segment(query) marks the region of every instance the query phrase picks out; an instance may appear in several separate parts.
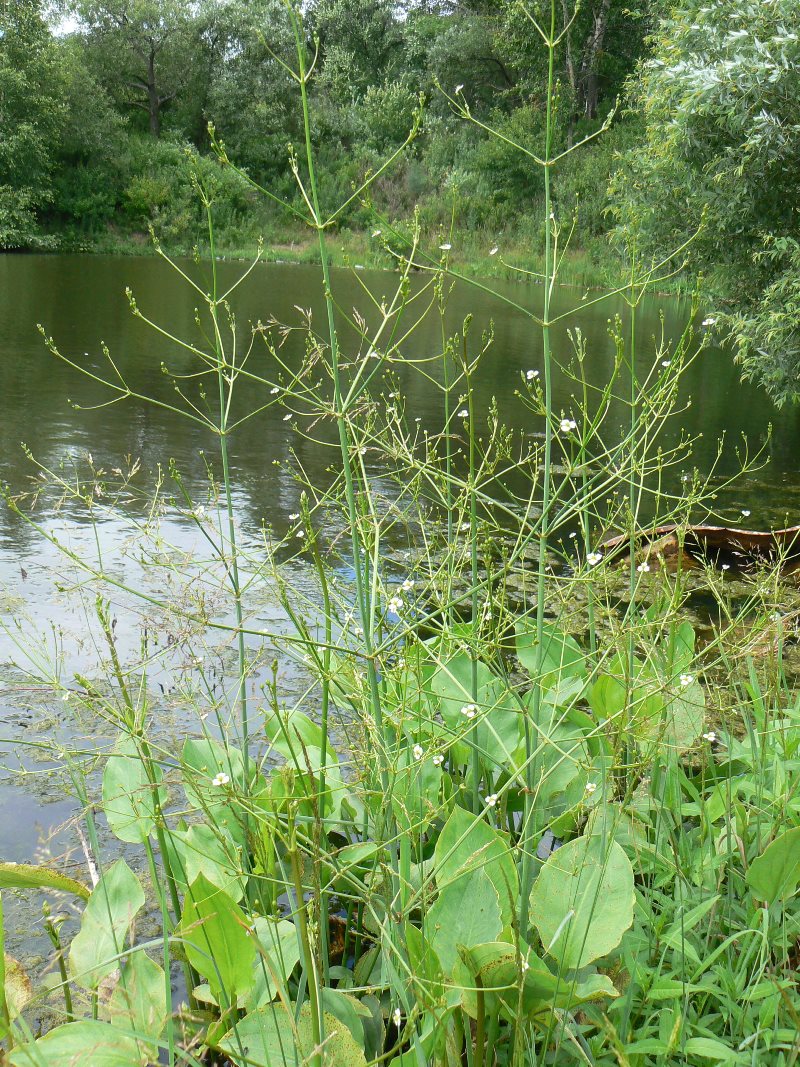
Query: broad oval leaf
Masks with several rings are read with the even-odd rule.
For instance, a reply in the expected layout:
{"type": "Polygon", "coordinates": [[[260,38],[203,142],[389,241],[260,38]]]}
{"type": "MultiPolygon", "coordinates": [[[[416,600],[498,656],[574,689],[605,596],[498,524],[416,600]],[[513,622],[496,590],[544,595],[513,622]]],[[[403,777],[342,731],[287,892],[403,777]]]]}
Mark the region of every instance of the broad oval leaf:
{"type": "Polygon", "coordinates": [[[105,873],[93,891],[84,911],[80,929],[72,942],[70,950],[70,968],[77,983],[85,988],[96,989],[101,979],[119,967],[119,956],[124,950],[129,929],[133,920],[145,901],[144,893],[137,878],[124,860],[117,860],[105,873]]]}
{"type": "Polygon", "coordinates": [[[534,680],[546,690],[558,685],[566,679],[586,677],[586,654],[573,637],[565,634],[552,624],[545,622],[542,627],[542,640],[540,649],[534,620],[530,618],[519,619],[516,628],[516,648],[518,658],[534,680]]]}
{"type": "Polygon", "coordinates": [[[277,996],[279,991],[285,991],[289,977],[300,960],[301,955],[297,927],[286,919],[272,920],[259,915],[255,920],[256,954],[254,962],[253,984],[244,1000],[245,1009],[252,1010],[267,1004],[277,996]]]}
{"type": "Polygon", "coordinates": [[[130,843],[144,843],[152,833],[155,827],[157,801],[162,802],[165,794],[159,787],[161,773],[154,761],[149,762],[155,782],[151,782],[140,754],[131,738],[125,736],[117,744],[104,769],[102,785],[103,807],[110,830],[121,840],[130,843]]]}
{"type": "MultiPolygon", "coordinates": [[[[248,1014],[218,1044],[236,1067],[297,1067],[298,1062],[304,1062],[312,1055],[316,1047],[311,1020],[310,1004],[306,1001],[302,1006],[296,1026],[293,1015],[289,1014],[283,1005],[266,1006],[248,1014]]],[[[365,1067],[366,1061],[363,1049],[359,1047],[347,1026],[329,1012],[323,1011],[323,1037],[321,1057],[323,1067],[365,1067]]]]}
{"type": "Polygon", "coordinates": [[[530,914],[546,952],[568,970],[576,970],[607,954],[619,945],[623,935],[633,922],[634,880],[631,864],[622,848],[614,841],[605,844],[598,835],[573,839],[551,854],[541,869],[530,895],[530,914]]]}
{"type": "Polygon", "coordinates": [[[136,1067],[153,1061],[158,1052],[153,1041],[148,1051],[143,1051],[140,1043],[123,1030],[106,1023],[90,1020],[81,1020],[64,1024],[48,1032],[44,1037],[16,1048],[8,1056],[9,1067],[79,1067],[83,1065],[94,1067],[136,1067]]]}
{"type": "Polygon", "coordinates": [[[472,871],[484,871],[497,892],[504,924],[509,924],[516,909],[519,890],[519,877],[507,837],[492,827],[482,818],[478,817],[456,805],[437,839],[434,854],[434,867],[438,888],[442,890],[460,876],[472,871]]]}
{"type": "Polygon", "coordinates": [[[771,904],[794,895],[800,883],[800,826],[786,832],[771,842],[762,854],[753,861],[746,875],[746,880],[756,898],[771,904]]]}
{"type": "Polygon", "coordinates": [[[444,887],[426,917],[426,930],[432,946],[446,975],[452,975],[459,958],[459,947],[464,945],[468,949],[475,945],[494,940],[502,932],[503,922],[497,890],[483,870],[473,870],[460,875],[444,887]]]}
{"type": "Polygon", "coordinates": [[[164,970],[141,950],[132,953],[121,974],[120,980],[117,984],[107,1006],[107,1011],[111,1022],[117,1024],[123,1029],[155,1039],[161,1034],[167,1018],[167,1003],[164,970]]]}

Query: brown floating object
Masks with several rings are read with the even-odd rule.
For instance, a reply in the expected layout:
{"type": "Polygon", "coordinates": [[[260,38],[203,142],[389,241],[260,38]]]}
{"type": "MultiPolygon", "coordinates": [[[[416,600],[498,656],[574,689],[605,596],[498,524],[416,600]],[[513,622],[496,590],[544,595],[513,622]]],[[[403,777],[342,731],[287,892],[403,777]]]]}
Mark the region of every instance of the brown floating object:
{"type": "MultiPolygon", "coordinates": [[[[701,525],[684,527],[669,524],[635,534],[634,541],[637,551],[643,550],[644,558],[657,560],[662,566],[673,567],[680,565],[691,567],[711,566],[738,572],[746,572],[759,566],[779,563],[782,574],[791,574],[800,571],[800,526],[765,532],[726,527],[701,525]]],[[[622,534],[606,540],[598,548],[608,560],[618,559],[627,554],[631,541],[629,534],[622,534]]]]}

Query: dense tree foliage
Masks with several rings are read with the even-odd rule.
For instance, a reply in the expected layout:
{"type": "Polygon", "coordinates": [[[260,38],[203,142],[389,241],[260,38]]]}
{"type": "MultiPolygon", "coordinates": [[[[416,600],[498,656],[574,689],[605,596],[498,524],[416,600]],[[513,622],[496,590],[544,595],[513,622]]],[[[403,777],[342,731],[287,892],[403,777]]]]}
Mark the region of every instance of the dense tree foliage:
{"type": "Polygon", "coordinates": [[[683,3],[659,29],[654,56],[642,67],[636,98],[645,118],[645,135],[626,157],[616,179],[621,220],[642,251],[656,253],[694,237],[688,251],[693,264],[705,271],[728,310],[721,320],[734,337],[746,374],[763,383],[778,402],[800,399],[800,139],[797,103],[800,98],[800,39],[797,0],[752,0],[734,5],[695,0],[683,3]]]}
{"type": "MultiPolygon", "coordinates": [[[[3,124],[30,141],[26,151],[38,153],[35,166],[5,168],[6,246],[30,244],[37,218],[64,243],[78,244],[111,229],[124,237],[154,225],[160,234],[186,243],[197,217],[185,199],[185,151],[201,158],[209,174],[215,170],[206,128],[211,121],[237,165],[259,184],[276,185],[283,197],[299,196],[287,167],[288,146],[297,140],[299,113],[294,84],[282,64],[291,54],[287,20],[278,0],[64,0],[77,32],[55,38],[44,20],[40,0],[21,0],[0,45],[3,78],[19,81],[14,98],[5,90],[3,124]]],[[[460,84],[474,114],[525,144],[540,144],[543,125],[543,54],[536,29],[522,7],[500,0],[428,0],[402,8],[387,0],[315,0],[304,7],[305,28],[317,58],[313,85],[315,128],[327,196],[340,197],[405,139],[422,96],[426,120],[421,134],[400,164],[374,187],[376,209],[399,220],[420,204],[424,226],[447,225],[455,196],[463,225],[499,232],[527,216],[541,189],[522,156],[455,116],[442,91],[460,84]]],[[[564,142],[593,128],[606,113],[641,54],[652,0],[629,7],[613,0],[594,0],[572,13],[558,0],[559,30],[566,31],[560,76],[559,136],[564,142]]],[[[214,175],[231,186],[226,237],[242,241],[281,225],[232,176],[214,175]]],[[[569,207],[582,184],[598,204],[608,171],[609,153],[602,149],[602,179],[583,182],[573,169],[559,190],[569,207]]],[[[358,203],[341,224],[363,223],[358,203]]],[[[5,147],[21,163],[23,152],[5,147]]]]}
{"type": "Polygon", "coordinates": [[[0,249],[38,243],[42,240],[37,223],[38,214],[52,198],[51,180],[64,108],[65,81],[58,60],[58,52],[44,21],[39,0],[0,0],[0,134],[0,249]]]}

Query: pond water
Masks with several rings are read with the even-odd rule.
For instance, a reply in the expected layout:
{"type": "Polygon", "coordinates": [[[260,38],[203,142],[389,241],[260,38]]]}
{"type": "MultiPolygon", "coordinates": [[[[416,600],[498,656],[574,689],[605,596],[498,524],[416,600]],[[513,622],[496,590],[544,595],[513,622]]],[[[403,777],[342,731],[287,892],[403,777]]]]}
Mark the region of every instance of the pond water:
{"type": "MultiPolygon", "coordinates": [[[[158,466],[175,461],[190,491],[201,493],[207,475],[202,449],[211,447],[206,431],[166,410],[131,400],[110,406],[104,388],[52,357],[37,330],[38,322],[76,364],[106,375],[101,346],[105,342],[121,373],[141,392],[171,404],[175,394],[161,370],[162,360],[178,370],[187,364],[178,347],[132,316],[124,291],[130,286],[143,313],[181,337],[194,338],[197,295],[162,261],[151,258],[0,255],[0,477],[15,492],[26,490],[37,471],[20,445],[24,441],[39,463],[55,471],[86,462],[89,452],[96,467],[124,467],[126,455],[141,460],[143,476],[153,484],[158,466]]],[[[66,683],[97,660],[96,637],[65,594],[64,560],[46,538],[3,506],[0,515],[0,640],[0,787],[2,860],[34,860],[40,847],[37,830],[57,827],[74,811],[48,761],[26,742],[46,728],[51,738],[94,745],[97,724],[76,722],[67,704],[59,708],[8,665],[15,660],[47,656],[66,683]],[[35,635],[20,653],[19,632],[35,635]]],[[[760,391],[740,384],[729,354],[709,344],[686,373],[681,396],[693,403],[678,417],[672,439],[682,430],[699,436],[691,462],[702,474],[712,469],[723,434],[730,443],[715,472],[722,477],[738,468],[734,446],[746,439],[752,453],[764,444],[773,425],[763,469],[742,479],[716,502],[723,518],[736,525],[747,510],[751,527],[800,522],[800,414],[776,411],[760,391]]],[[[298,508],[298,488],[290,470],[301,462],[312,482],[326,483],[333,455],[285,422],[282,410],[271,410],[245,424],[230,442],[235,501],[244,536],[258,537],[262,524],[283,536],[298,508]]],[[[454,287],[448,302],[447,330],[454,333],[471,313],[474,343],[492,322],[494,339],[476,374],[478,406],[486,411],[495,396],[502,418],[524,430],[532,420],[516,396],[524,370],[541,368],[541,335],[528,318],[480,287],[463,281],[454,287]]],[[[249,322],[274,320],[298,326],[302,309],[309,309],[317,325],[324,318],[319,272],[314,266],[258,265],[231,299],[243,336],[249,322]]],[[[83,511],[48,496],[37,506],[36,521],[78,553],[102,553],[117,578],[134,581],[138,562],[130,551],[130,529],[104,517],[96,531],[84,524],[83,511]]],[[[586,341],[588,376],[602,384],[614,362],[608,320],[628,313],[620,297],[593,304],[598,294],[563,288],[556,292],[554,313],[578,310],[553,331],[556,355],[569,359],[568,326],[580,328],[586,341]]],[[[686,301],[647,298],[639,309],[637,348],[641,374],[655,364],[655,337],[679,338],[690,309],[686,301]]],[[[335,275],[336,297],[345,315],[355,306],[368,313],[364,285],[380,299],[393,293],[397,275],[388,272],[342,271],[335,275]]],[[[441,395],[422,375],[400,369],[400,383],[409,417],[434,430],[441,427],[441,395]]],[[[422,323],[405,346],[405,354],[422,359],[441,350],[441,327],[435,314],[422,323]]],[[[521,306],[539,309],[542,289],[532,284],[492,282],[488,286],[521,306]]],[[[196,525],[173,516],[164,535],[176,551],[193,551],[197,541],[196,525]]],[[[163,674],[152,679],[166,697],[193,666],[180,661],[181,641],[174,641],[177,652],[163,674]]],[[[291,365],[301,355],[299,335],[290,335],[281,353],[291,365]]],[[[569,411],[571,386],[563,377],[556,382],[556,404],[569,411]]],[[[260,616],[279,627],[283,617],[267,594],[260,616]]],[[[219,263],[222,288],[239,277],[241,264],[219,263]]],[[[176,697],[166,735],[181,736],[181,721],[176,697]]],[[[55,851],[77,847],[68,830],[47,846],[55,851]]],[[[612,408],[609,427],[627,418],[622,407],[612,408]]],[[[301,564],[295,564],[295,582],[310,581],[301,564]]],[[[124,613],[118,610],[120,641],[126,641],[124,613]]],[[[290,688],[302,681],[288,670],[283,681],[290,688]]],[[[198,278],[204,269],[187,262],[183,268],[198,278]]]]}

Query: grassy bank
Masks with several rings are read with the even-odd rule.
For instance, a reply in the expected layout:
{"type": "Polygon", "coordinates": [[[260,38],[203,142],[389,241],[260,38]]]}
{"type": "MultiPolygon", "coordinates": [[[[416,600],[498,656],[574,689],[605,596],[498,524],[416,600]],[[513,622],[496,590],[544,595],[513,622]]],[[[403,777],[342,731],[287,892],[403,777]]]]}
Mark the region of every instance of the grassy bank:
{"type": "MultiPolygon", "coordinates": [[[[487,231],[461,231],[456,226],[452,234],[440,231],[428,233],[420,243],[420,261],[432,267],[441,260],[440,243],[449,243],[448,265],[454,273],[475,277],[541,281],[545,249],[518,228],[503,234],[487,231]]],[[[394,225],[375,237],[374,232],[345,229],[333,231],[329,237],[330,262],[333,267],[399,270],[398,262],[411,246],[411,226],[394,225]]],[[[268,229],[262,243],[257,236],[243,240],[230,238],[223,229],[216,240],[216,254],[224,260],[250,262],[259,254],[264,262],[320,264],[319,242],[307,228],[272,228],[268,229]]],[[[630,269],[608,238],[597,238],[584,247],[570,245],[559,259],[558,283],[595,290],[623,288],[629,281],[630,269]]],[[[138,255],[155,255],[155,248],[148,234],[140,232],[125,235],[110,231],[89,240],[61,242],[56,238],[56,246],[93,254],[138,255]]],[[[692,293],[693,279],[679,271],[674,278],[665,279],[659,286],[659,293],[682,296],[692,293]]],[[[167,243],[170,255],[208,255],[208,242],[201,239],[195,244],[167,243]]]]}

